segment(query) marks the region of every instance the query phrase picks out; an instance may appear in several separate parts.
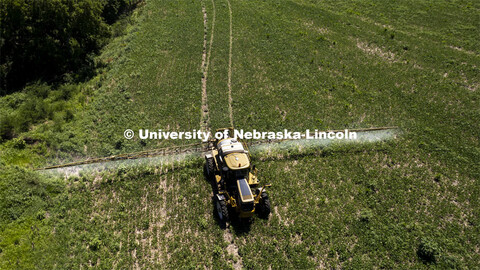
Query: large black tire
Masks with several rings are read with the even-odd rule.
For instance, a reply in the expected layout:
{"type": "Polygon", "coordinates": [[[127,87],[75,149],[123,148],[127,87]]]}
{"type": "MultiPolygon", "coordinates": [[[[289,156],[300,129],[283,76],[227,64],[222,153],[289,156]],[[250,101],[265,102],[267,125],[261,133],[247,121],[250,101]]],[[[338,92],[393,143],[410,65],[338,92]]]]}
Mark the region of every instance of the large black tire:
{"type": "Polygon", "coordinates": [[[227,206],[225,200],[219,200],[217,196],[215,196],[215,206],[218,218],[222,224],[226,223],[229,219],[229,215],[227,206]]]}
{"type": "Polygon", "coordinates": [[[206,158],[206,162],[207,176],[209,177],[213,177],[214,173],[214,162],[213,158],[208,158],[207,160],[206,158]]]}
{"type": "Polygon", "coordinates": [[[266,192],[262,192],[259,203],[257,205],[257,210],[256,208],[259,217],[264,219],[268,219],[268,217],[271,211],[269,198],[267,193],[266,192]]]}

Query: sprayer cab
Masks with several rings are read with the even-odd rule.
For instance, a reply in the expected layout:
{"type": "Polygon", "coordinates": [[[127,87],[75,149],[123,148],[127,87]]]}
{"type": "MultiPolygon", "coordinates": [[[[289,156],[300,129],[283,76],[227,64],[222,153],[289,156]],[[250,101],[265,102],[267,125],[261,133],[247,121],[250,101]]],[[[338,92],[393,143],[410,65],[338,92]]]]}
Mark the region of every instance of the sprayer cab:
{"type": "MultiPolygon", "coordinates": [[[[214,197],[216,210],[219,218],[221,222],[227,222],[229,215],[229,209],[234,209],[240,218],[247,218],[252,217],[256,212],[259,216],[268,218],[270,211],[270,205],[268,196],[265,190],[268,185],[259,186],[259,182],[257,176],[257,170],[254,165],[252,167],[249,151],[247,145],[243,142],[238,141],[236,138],[231,137],[232,129],[229,129],[229,135],[222,139],[211,141],[209,152],[205,155],[207,176],[210,178],[216,188],[214,197]]],[[[220,129],[219,131],[223,131],[226,129],[220,129]]]]}

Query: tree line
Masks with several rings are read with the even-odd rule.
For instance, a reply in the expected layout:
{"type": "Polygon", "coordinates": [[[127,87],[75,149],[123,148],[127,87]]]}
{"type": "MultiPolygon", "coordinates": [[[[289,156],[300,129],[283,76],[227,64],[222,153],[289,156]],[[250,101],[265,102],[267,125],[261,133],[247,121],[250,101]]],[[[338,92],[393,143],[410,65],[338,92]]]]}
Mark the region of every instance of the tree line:
{"type": "Polygon", "coordinates": [[[80,80],[91,75],[94,69],[93,56],[98,53],[100,49],[112,34],[112,25],[122,16],[134,8],[141,0],[0,0],[0,95],[2,96],[18,91],[30,82],[39,81],[50,83],[55,82],[61,82],[65,75],[80,80]]]}

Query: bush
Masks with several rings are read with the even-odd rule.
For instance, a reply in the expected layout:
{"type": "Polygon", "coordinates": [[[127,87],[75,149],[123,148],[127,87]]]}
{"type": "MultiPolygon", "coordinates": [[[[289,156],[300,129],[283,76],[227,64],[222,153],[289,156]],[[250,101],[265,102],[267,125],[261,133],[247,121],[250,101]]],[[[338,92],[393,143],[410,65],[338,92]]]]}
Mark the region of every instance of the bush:
{"type": "Polygon", "coordinates": [[[218,245],[214,245],[213,252],[214,257],[220,257],[222,255],[223,251],[222,247],[218,245]]]}
{"type": "Polygon", "coordinates": [[[96,237],[92,238],[89,242],[88,244],[90,249],[90,250],[95,251],[99,250],[102,244],[102,242],[97,235],[96,237]]]}
{"type": "Polygon", "coordinates": [[[106,23],[111,24],[112,24],[116,21],[124,14],[128,11],[135,7],[135,6],[138,1],[130,0],[104,0],[104,7],[102,12],[102,16],[106,22],[106,23]]]}
{"type": "Polygon", "coordinates": [[[373,212],[369,209],[365,209],[360,212],[359,219],[360,221],[366,223],[370,222],[373,217],[373,212]]]}
{"type": "Polygon", "coordinates": [[[417,250],[417,254],[421,260],[427,263],[436,263],[437,259],[437,257],[439,254],[439,248],[437,244],[437,243],[430,239],[426,238],[422,239],[419,246],[417,250]]]}
{"type": "Polygon", "coordinates": [[[37,82],[28,86],[21,92],[7,97],[3,97],[3,107],[0,109],[3,115],[0,124],[0,138],[3,140],[9,140],[19,135],[20,133],[28,131],[32,126],[46,120],[53,120],[60,126],[65,122],[73,121],[74,115],[71,109],[73,101],[70,99],[79,92],[79,87],[76,85],[68,84],[62,85],[56,89],[54,89],[46,84],[37,82]]]}

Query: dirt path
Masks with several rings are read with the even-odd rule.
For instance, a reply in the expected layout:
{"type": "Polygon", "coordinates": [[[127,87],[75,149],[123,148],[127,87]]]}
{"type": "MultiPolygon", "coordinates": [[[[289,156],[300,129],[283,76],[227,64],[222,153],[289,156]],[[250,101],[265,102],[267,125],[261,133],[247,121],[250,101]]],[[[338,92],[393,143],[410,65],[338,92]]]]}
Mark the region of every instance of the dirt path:
{"type": "MultiPolygon", "coordinates": [[[[232,18],[232,12],[230,0],[227,0],[228,7],[229,11],[229,48],[228,71],[228,90],[229,106],[229,110],[230,126],[234,128],[233,113],[232,85],[231,81],[232,79],[232,49],[233,41],[232,18]]],[[[230,229],[231,228],[227,228],[224,233],[224,240],[228,243],[227,250],[228,253],[233,256],[236,262],[233,263],[233,268],[237,270],[238,269],[243,269],[242,259],[238,252],[239,249],[237,245],[235,244],[234,237],[230,229]]]]}
{"type": "Polygon", "coordinates": [[[203,48],[201,68],[202,72],[202,115],[200,125],[202,131],[210,131],[210,124],[208,104],[207,91],[207,87],[208,71],[210,60],[212,46],[213,42],[215,22],[215,5],[213,0],[212,1],[212,5],[213,9],[212,14],[212,24],[210,32],[210,40],[208,45],[209,47],[207,53],[207,47],[208,25],[208,18],[204,2],[202,2],[202,7],[204,27],[204,35],[203,48]]]}
{"type": "Polygon", "coordinates": [[[232,25],[232,11],[231,7],[230,0],[227,0],[229,11],[229,50],[228,71],[228,87],[229,105],[229,109],[230,127],[234,127],[233,116],[233,112],[232,87],[231,81],[232,75],[232,46],[233,42],[232,25]]]}
{"type": "Polygon", "coordinates": [[[224,240],[228,243],[227,250],[228,254],[233,256],[234,257],[233,268],[236,270],[243,269],[243,265],[242,258],[239,254],[238,252],[239,248],[238,247],[235,243],[233,239],[233,235],[230,229],[231,228],[226,228],[224,232],[224,240]]]}
{"type": "MultiPolygon", "coordinates": [[[[207,49],[208,23],[208,18],[205,5],[202,1],[202,9],[204,20],[204,36],[202,60],[202,107],[201,130],[206,131],[210,131],[210,123],[207,98],[207,88],[208,72],[212,47],[213,44],[216,12],[214,0],[211,0],[213,9],[212,14],[212,23],[210,33],[210,39],[208,43],[208,52],[207,49]]],[[[232,13],[230,1],[228,0],[227,1],[229,12],[229,48],[228,71],[228,86],[229,108],[230,125],[233,127],[232,89],[231,85],[232,71],[232,46],[233,42],[232,27],[232,13]]],[[[224,232],[224,239],[228,244],[227,249],[228,253],[234,257],[233,266],[234,269],[243,269],[242,259],[238,252],[239,248],[234,241],[234,237],[230,229],[228,227],[224,232]]]]}

